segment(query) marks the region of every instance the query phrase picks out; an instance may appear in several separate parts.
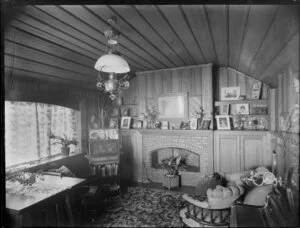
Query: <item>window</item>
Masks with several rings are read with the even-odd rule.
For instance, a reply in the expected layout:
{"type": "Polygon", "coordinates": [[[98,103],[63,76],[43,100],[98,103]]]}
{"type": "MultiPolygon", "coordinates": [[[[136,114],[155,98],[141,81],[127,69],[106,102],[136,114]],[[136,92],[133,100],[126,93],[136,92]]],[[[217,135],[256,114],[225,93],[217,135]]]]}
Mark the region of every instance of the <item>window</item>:
{"type": "Polygon", "coordinates": [[[53,144],[53,140],[50,140],[49,135],[50,132],[57,136],[62,136],[66,135],[69,138],[75,138],[78,142],[77,146],[71,145],[69,150],[72,152],[79,148],[81,144],[80,123],[80,112],[72,109],[60,106],[42,103],[24,102],[5,101],[5,159],[6,167],[14,165],[38,160],[60,154],[61,152],[61,144],[53,144]]]}

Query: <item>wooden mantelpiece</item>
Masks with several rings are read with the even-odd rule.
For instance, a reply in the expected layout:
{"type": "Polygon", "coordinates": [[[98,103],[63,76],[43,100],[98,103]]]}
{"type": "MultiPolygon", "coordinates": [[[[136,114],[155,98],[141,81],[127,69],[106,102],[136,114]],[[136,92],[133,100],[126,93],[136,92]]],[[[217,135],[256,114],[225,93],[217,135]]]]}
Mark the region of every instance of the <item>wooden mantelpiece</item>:
{"type": "Polygon", "coordinates": [[[140,129],[142,130],[137,130],[142,134],[149,134],[156,135],[173,136],[192,136],[207,135],[211,135],[213,134],[213,130],[169,130],[151,129],[140,129]]]}

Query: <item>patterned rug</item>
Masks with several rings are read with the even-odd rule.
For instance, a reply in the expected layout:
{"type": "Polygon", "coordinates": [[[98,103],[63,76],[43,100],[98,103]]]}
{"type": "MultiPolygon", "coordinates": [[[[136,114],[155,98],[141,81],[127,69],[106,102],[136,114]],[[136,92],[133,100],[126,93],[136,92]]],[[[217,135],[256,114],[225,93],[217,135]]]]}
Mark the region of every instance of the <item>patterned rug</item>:
{"type": "Polygon", "coordinates": [[[128,188],[128,192],[123,195],[118,196],[111,200],[111,208],[101,215],[101,217],[96,222],[97,226],[106,227],[183,227],[183,224],[179,216],[179,212],[183,205],[182,193],[178,192],[160,190],[138,187],[128,188]]]}

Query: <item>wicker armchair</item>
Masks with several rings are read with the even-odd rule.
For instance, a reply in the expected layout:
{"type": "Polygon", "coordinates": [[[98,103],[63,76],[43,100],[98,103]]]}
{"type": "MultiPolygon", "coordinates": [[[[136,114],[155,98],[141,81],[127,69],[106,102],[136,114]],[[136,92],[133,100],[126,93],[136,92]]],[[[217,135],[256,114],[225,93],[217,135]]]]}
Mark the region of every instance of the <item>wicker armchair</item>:
{"type": "Polygon", "coordinates": [[[207,197],[205,198],[193,197],[186,194],[183,195],[183,199],[185,200],[185,207],[180,211],[180,215],[183,221],[186,225],[191,227],[210,226],[228,226],[230,222],[230,213],[231,207],[235,201],[239,199],[244,192],[243,187],[239,186],[235,186],[225,187],[217,185],[215,189],[208,188],[207,193],[207,197]]]}

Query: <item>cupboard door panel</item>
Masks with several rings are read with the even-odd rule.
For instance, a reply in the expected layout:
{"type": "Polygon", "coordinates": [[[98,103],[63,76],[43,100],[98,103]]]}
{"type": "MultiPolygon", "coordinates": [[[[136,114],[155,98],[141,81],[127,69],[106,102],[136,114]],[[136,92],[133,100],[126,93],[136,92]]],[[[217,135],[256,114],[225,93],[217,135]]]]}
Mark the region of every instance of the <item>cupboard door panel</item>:
{"type": "Polygon", "coordinates": [[[241,140],[241,150],[243,151],[243,155],[242,162],[243,160],[242,168],[243,170],[247,170],[255,168],[259,166],[269,166],[269,160],[271,159],[268,159],[266,147],[265,138],[264,136],[252,136],[248,135],[246,136],[240,136],[241,140]]]}
{"type": "Polygon", "coordinates": [[[238,136],[236,135],[216,135],[215,147],[216,151],[215,158],[215,163],[216,171],[222,173],[226,172],[227,173],[232,173],[240,171],[240,162],[239,145],[238,136]]]}

